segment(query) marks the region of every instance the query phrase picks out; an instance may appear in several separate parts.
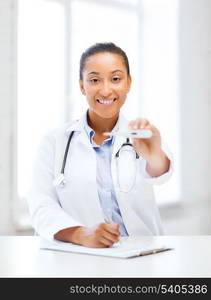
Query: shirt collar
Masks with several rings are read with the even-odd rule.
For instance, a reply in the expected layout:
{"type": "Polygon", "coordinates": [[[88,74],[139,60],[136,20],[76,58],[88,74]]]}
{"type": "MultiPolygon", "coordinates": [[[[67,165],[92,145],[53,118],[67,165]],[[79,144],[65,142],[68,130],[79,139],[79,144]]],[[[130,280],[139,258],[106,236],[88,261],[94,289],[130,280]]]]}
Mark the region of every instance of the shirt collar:
{"type": "MultiPolygon", "coordinates": [[[[84,128],[87,135],[90,141],[90,143],[94,144],[93,143],[92,137],[93,137],[95,133],[95,131],[88,125],[87,118],[88,110],[84,115],[82,119],[83,128],[84,128]]],[[[115,132],[118,131],[119,127],[119,120],[118,118],[117,122],[111,132],[115,132]]],[[[114,142],[114,138],[112,135],[107,141],[111,140],[111,144],[115,143],[114,142]]]]}
{"type": "MultiPolygon", "coordinates": [[[[67,123],[64,127],[66,134],[69,135],[71,131],[75,131],[80,133],[81,132],[85,130],[84,127],[83,122],[84,124],[84,118],[88,117],[86,116],[87,112],[83,114],[81,118],[72,122],[67,123]]],[[[128,127],[128,122],[125,118],[121,112],[120,112],[118,121],[117,122],[115,126],[112,131],[116,131],[119,130],[123,131],[127,129],[128,127]]]]}

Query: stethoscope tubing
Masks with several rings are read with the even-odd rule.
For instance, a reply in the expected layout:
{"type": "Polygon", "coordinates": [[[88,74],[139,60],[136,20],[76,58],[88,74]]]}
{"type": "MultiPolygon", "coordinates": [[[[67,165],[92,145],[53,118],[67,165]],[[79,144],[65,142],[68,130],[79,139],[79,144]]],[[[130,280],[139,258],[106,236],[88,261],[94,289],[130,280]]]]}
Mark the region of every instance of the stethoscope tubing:
{"type": "MultiPolygon", "coordinates": [[[[69,135],[65,150],[64,156],[63,159],[61,171],[59,176],[61,177],[61,180],[60,180],[58,185],[64,186],[65,182],[64,177],[65,168],[68,154],[71,141],[73,137],[74,133],[74,131],[71,131],[70,135],[69,135]]],[[[115,155],[116,158],[120,157],[119,156],[120,150],[125,146],[129,146],[133,147],[131,143],[130,142],[129,138],[126,138],[126,142],[122,144],[122,145],[115,155]]],[[[139,157],[139,156],[136,151],[136,159],[140,158],[139,157]]]]}
{"type": "Polygon", "coordinates": [[[63,161],[61,170],[61,174],[64,174],[65,166],[66,166],[66,162],[69,150],[70,144],[71,141],[74,134],[74,131],[72,131],[69,136],[67,144],[65,150],[63,161]]]}

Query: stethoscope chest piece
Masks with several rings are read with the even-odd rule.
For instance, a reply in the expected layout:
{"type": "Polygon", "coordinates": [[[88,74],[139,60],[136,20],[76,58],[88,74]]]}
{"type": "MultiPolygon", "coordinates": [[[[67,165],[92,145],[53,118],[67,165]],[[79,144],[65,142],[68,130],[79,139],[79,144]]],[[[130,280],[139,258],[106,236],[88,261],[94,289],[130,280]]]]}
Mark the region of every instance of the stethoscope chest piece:
{"type": "Polygon", "coordinates": [[[53,181],[54,186],[57,187],[64,187],[66,183],[64,172],[65,172],[66,161],[67,159],[69,149],[72,138],[74,134],[74,131],[72,131],[69,136],[68,139],[66,146],[64,155],[62,165],[61,171],[57,178],[53,181]]]}
{"type": "Polygon", "coordinates": [[[116,154],[116,164],[117,178],[119,190],[126,193],[131,191],[134,186],[136,181],[137,169],[137,160],[139,157],[135,150],[134,149],[131,143],[129,143],[129,138],[121,147],[117,153],[116,154]]]}
{"type": "Polygon", "coordinates": [[[58,177],[53,181],[54,186],[59,187],[64,187],[66,182],[65,179],[64,174],[62,173],[60,173],[58,177]]]}

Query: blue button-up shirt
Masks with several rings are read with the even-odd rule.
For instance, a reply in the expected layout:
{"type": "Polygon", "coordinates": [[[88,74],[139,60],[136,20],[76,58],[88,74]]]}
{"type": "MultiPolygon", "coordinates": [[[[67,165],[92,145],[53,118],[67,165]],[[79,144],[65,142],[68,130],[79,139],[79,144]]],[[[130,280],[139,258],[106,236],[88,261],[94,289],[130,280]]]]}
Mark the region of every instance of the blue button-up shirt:
{"type": "MultiPolygon", "coordinates": [[[[117,201],[113,185],[111,173],[111,158],[114,139],[115,138],[111,137],[105,140],[102,145],[98,145],[94,142],[93,137],[95,133],[93,129],[88,126],[87,119],[87,115],[85,115],[83,122],[84,128],[89,138],[93,148],[95,150],[97,163],[97,181],[98,193],[101,206],[106,219],[110,222],[116,223],[120,225],[120,232],[122,236],[128,236],[127,230],[126,230],[117,201]]],[[[113,129],[115,131],[118,127],[118,121],[113,129]]]]}

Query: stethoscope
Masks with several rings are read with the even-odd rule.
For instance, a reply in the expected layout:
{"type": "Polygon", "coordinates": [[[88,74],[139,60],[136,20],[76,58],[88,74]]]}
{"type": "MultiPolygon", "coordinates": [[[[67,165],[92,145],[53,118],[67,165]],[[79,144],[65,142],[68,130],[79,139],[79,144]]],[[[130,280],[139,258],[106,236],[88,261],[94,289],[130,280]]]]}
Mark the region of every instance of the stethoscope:
{"type": "MultiPolygon", "coordinates": [[[[66,146],[63,159],[62,166],[59,176],[54,180],[54,186],[59,187],[64,187],[66,183],[64,172],[65,172],[65,168],[68,154],[70,146],[70,144],[74,134],[74,131],[72,131],[69,136],[66,146]]],[[[131,143],[129,138],[126,138],[126,142],[121,145],[121,146],[115,155],[115,156],[117,159],[117,174],[118,172],[118,159],[119,159],[122,152],[123,150],[124,152],[124,148],[127,148],[127,152],[129,150],[133,155],[135,159],[139,159],[139,155],[137,153],[134,149],[131,143]]],[[[128,192],[131,190],[135,183],[137,170],[135,170],[135,175],[132,184],[131,184],[129,189],[125,190],[121,190],[127,192],[128,192]]],[[[120,187],[119,178],[118,176],[118,178],[118,183],[120,187]]]]}

